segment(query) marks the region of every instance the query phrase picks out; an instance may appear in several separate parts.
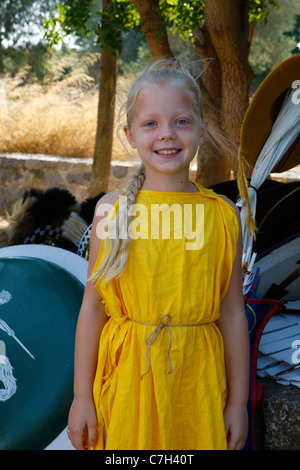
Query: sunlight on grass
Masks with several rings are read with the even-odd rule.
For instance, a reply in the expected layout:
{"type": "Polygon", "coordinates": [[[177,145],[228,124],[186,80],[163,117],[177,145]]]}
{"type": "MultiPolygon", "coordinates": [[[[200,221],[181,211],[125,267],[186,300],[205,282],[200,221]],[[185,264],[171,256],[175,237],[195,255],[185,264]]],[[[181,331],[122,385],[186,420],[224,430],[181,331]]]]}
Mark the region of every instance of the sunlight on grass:
{"type": "MultiPolygon", "coordinates": [[[[29,82],[30,70],[24,68],[13,78],[6,76],[1,80],[2,92],[2,99],[0,103],[0,152],[17,152],[39,154],[55,155],[68,157],[93,158],[94,146],[97,122],[98,88],[89,76],[81,70],[76,70],[62,79],[57,80],[54,76],[50,82],[45,85],[29,82]]],[[[118,125],[117,118],[119,110],[127,94],[130,83],[130,78],[119,77],[116,101],[116,128],[118,125]]],[[[115,133],[112,159],[117,160],[126,160],[130,159],[115,133]]]]}

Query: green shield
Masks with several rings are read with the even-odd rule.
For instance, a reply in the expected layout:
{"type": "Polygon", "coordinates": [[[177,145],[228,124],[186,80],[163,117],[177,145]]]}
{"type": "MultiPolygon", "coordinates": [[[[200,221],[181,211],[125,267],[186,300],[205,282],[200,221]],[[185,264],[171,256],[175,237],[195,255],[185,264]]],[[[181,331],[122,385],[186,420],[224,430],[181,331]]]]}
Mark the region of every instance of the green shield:
{"type": "MultiPolygon", "coordinates": [[[[56,264],[42,259],[27,257],[0,257],[0,318],[10,330],[0,329],[1,358],[2,373],[8,359],[12,368],[11,375],[16,387],[11,396],[0,399],[0,450],[32,449],[39,450],[50,444],[66,426],[68,414],[73,392],[73,371],[75,331],[84,289],[83,284],[69,272],[56,264]],[[9,335],[13,331],[16,337],[9,335]]],[[[0,389],[7,387],[4,373],[0,374],[0,389]]]]}

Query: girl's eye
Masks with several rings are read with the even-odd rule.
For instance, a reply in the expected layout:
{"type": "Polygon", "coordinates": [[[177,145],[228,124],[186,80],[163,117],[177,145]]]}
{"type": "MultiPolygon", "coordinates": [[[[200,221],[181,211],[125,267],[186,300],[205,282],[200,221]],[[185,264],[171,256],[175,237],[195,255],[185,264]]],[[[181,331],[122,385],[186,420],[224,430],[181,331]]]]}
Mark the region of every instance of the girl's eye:
{"type": "Polygon", "coordinates": [[[153,121],[149,121],[144,124],[146,127],[153,127],[157,124],[153,121]]]}
{"type": "Polygon", "coordinates": [[[188,121],[185,119],[180,119],[175,122],[180,125],[184,125],[188,124],[188,121]]]}

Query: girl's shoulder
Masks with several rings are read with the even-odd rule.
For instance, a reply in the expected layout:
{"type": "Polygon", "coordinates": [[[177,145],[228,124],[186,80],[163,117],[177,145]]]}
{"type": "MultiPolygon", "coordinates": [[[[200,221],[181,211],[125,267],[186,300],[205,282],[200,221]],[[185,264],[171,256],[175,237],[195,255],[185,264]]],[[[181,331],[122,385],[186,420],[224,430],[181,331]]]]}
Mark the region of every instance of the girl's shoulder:
{"type": "Polygon", "coordinates": [[[240,212],[236,204],[231,200],[227,197],[223,195],[220,195],[221,199],[224,201],[233,209],[238,220],[240,220],[240,212]]]}
{"type": "Polygon", "coordinates": [[[98,207],[102,205],[109,204],[113,206],[117,201],[120,195],[122,195],[122,190],[117,189],[108,192],[103,196],[99,199],[96,205],[96,211],[98,207]]]}
{"type": "Polygon", "coordinates": [[[102,234],[104,227],[112,214],[116,213],[114,209],[118,200],[119,196],[122,194],[122,190],[116,190],[108,192],[97,201],[94,212],[93,225],[93,229],[97,231],[97,235],[100,240],[102,238],[102,234]]]}
{"type": "Polygon", "coordinates": [[[231,210],[233,210],[239,219],[239,217],[240,213],[238,208],[235,203],[226,196],[215,192],[214,190],[210,188],[206,188],[198,184],[196,185],[201,193],[208,198],[221,202],[224,206],[230,206],[231,210]]]}
{"type": "Polygon", "coordinates": [[[200,187],[199,189],[204,195],[212,200],[215,200],[221,207],[222,214],[225,218],[222,220],[226,220],[230,227],[235,227],[234,232],[238,233],[241,232],[241,224],[240,211],[236,204],[230,199],[226,196],[221,194],[216,193],[213,189],[200,187]]]}

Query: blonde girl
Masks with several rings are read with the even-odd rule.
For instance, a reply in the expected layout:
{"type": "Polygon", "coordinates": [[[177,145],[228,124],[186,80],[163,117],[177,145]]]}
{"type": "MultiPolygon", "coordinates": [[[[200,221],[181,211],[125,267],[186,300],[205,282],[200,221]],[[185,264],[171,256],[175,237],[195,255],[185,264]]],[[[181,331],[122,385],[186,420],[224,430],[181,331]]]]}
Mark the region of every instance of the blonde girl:
{"type": "Polygon", "coordinates": [[[242,293],[241,266],[242,243],[239,213],[236,207],[227,199],[189,180],[189,165],[207,135],[207,124],[203,121],[200,89],[191,73],[176,61],[154,63],[136,79],[129,94],[126,106],[127,122],[123,129],[131,147],[136,149],[142,161],[140,169],[123,192],[114,191],[104,196],[96,207],[91,238],[91,247],[87,281],[76,333],[74,397],[69,416],[69,436],[76,449],[168,450],[241,449],[247,436],[247,411],[249,364],[248,334],[242,293]]]}

